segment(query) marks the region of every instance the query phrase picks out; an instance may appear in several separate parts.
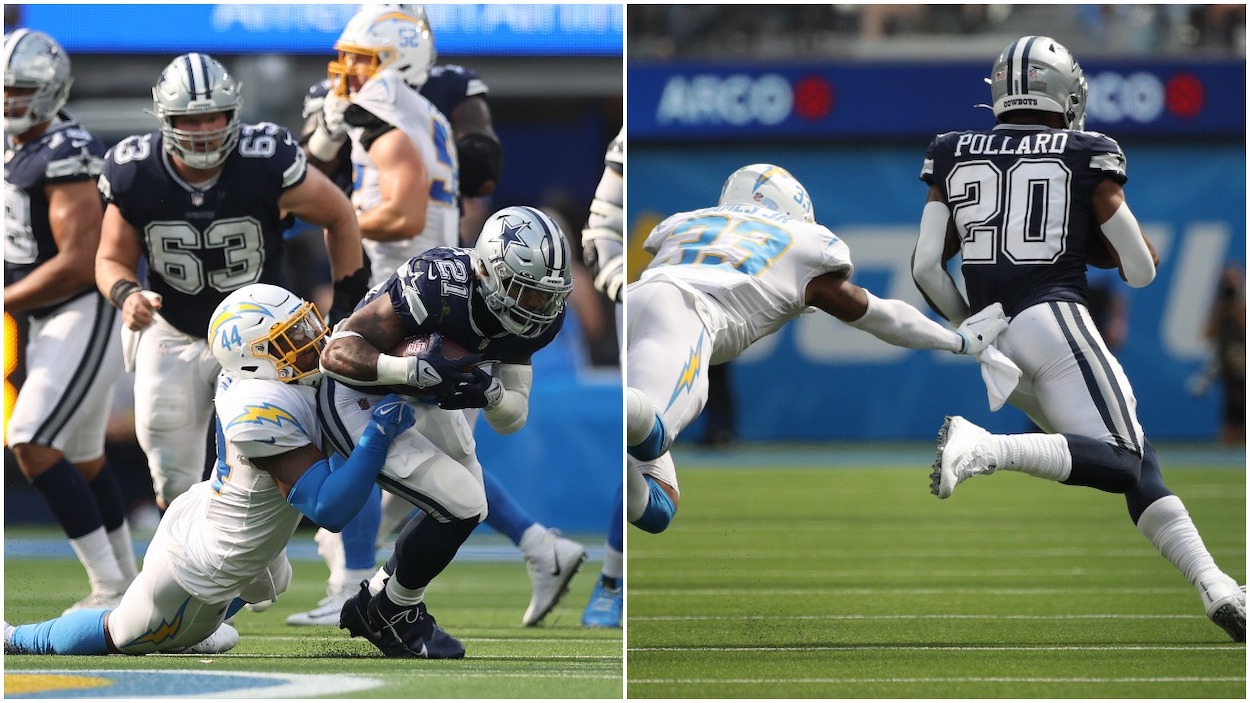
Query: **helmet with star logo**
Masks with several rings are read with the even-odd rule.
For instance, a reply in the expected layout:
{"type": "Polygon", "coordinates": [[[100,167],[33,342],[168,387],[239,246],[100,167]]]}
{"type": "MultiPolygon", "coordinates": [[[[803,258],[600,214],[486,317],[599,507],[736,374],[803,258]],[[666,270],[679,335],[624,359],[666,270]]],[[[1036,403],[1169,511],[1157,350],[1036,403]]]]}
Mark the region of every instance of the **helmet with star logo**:
{"type": "Polygon", "coordinates": [[[568,243],[560,227],[552,218],[532,207],[514,206],[497,211],[486,220],[474,250],[475,266],[480,282],[480,289],[487,306],[508,332],[527,338],[538,337],[557,319],[572,288],[572,262],[568,243]]]}

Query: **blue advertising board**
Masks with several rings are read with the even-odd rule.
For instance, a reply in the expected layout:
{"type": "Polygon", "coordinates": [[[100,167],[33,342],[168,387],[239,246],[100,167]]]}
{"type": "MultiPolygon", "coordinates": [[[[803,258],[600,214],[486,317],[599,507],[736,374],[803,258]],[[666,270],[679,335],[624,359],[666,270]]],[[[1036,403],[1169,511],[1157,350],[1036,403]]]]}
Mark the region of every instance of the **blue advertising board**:
{"type": "MultiPolygon", "coordinates": [[[[99,53],[180,53],[190,50],[227,54],[281,53],[286,54],[328,54],[350,17],[360,8],[360,4],[124,4],[84,3],[76,4],[29,4],[19,6],[19,25],[45,31],[55,37],[72,54],[99,53]]],[[[623,44],[623,7],[618,4],[454,4],[425,6],[439,53],[446,55],[506,56],[577,55],[620,56],[623,44]]]]}
{"type": "MultiPolygon", "coordinates": [[[[1195,440],[1215,438],[1219,422],[1219,391],[1198,395],[1188,392],[1189,381],[1203,368],[1210,350],[1202,333],[1222,269],[1229,264],[1246,267],[1246,186],[1244,140],[1223,144],[1126,145],[1129,181],[1124,187],[1129,203],[1163,259],[1155,282],[1140,290],[1118,284],[1130,307],[1127,340],[1116,353],[1134,386],[1143,427],[1154,438],[1195,440]]],[[[750,440],[902,439],[931,440],[945,414],[962,414],[995,431],[1020,432],[1030,427],[1023,414],[1009,407],[991,414],[977,366],[971,359],[944,352],[915,351],[893,347],[822,314],[806,314],[747,350],[729,369],[738,414],[737,435],[750,440]]],[[[928,311],[910,276],[910,258],[927,190],[918,177],[928,137],[897,138],[894,145],[723,144],[717,150],[698,145],[629,144],[627,219],[631,244],[631,268],[641,263],[641,241],[662,216],[715,203],[725,176],[746,163],[772,162],[789,169],[811,192],[816,218],[848,242],[855,269],[853,281],[880,296],[901,299],[928,311]]]]}
{"type": "MultiPolygon", "coordinates": [[[[994,124],[991,110],[976,106],[989,102],[988,63],[817,62],[805,63],[630,63],[627,72],[629,90],[628,121],[631,140],[663,139],[670,140],[881,138],[987,127],[994,124]]],[[[1202,137],[1244,134],[1246,119],[1246,73],[1244,60],[1171,61],[1093,61],[1083,67],[1090,89],[1086,128],[1122,137],[1159,134],[1202,137]]]]}

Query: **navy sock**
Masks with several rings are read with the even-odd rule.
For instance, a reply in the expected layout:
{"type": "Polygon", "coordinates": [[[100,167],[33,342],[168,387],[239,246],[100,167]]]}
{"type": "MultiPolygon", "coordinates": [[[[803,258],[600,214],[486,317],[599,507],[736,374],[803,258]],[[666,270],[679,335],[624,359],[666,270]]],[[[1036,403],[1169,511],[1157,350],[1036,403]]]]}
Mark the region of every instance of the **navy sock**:
{"type": "Polygon", "coordinates": [[[95,501],[99,509],[103,525],[107,531],[112,531],[120,527],[126,518],[125,502],[119,485],[109,466],[106,462],[96,478],[87,484],[95,497],[95,501]]]}
{"type": "Polygon", "coordinates": [[[505,535],[515,544],[519,545],[523,534],[535,522],[494,477],[490,472],[483,470],[483,477],[488,509],[486,523],[492,528],[505,535]]]}
{"type": "Polygon", "coordinates": [[[393,576],[401,586],[411,589],[423,588],[451,562],[459,548],[470,535],[479,522],[477,517],[466,519],[451,519],[447,522],[440,522],[426,514],[408,523],[400,532],[390,564],[394,565],[393,576]]]}
{"type": "Polygon", "coordinates": [[[1136,524],[1145,509],[1158,500],[1172,494],[1163,481],[1159,464],[1152,444],[1147,439],[1143,445],[1144,451],[1140,478],[1136,485],[1125,494],[1127,506],[1132,520],[1136,524]]]}
{"type": "Polygon", "coordinates": [[[66,460],[62,458],[46,471],[30,482],[43,496],[49,507],[69,538],[74,539],[84,536],[103,526],[101,512],[95,497],[82,475],[66,460]]]}
{"type": "Polygon", "coordinates": [[[1075,434],[1064,434],[1069,446],[1072,462],[1069,478],[1062,482],[1066,485],[1085,486],[1113,493],[1124,493],[1132,489],[1137,483],[1141,474],[1142,457],[1129,448],[1112,445],[1097,439],[1075,434]]]}

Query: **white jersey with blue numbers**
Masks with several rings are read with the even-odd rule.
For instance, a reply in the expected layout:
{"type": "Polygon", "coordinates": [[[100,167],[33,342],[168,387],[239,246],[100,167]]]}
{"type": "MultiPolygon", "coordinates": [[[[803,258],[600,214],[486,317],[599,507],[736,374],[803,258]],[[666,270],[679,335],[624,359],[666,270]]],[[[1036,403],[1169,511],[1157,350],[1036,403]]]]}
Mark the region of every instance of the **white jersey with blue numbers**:
{"type": "Polygon", "coordinates": [[[655,227],[644,242],[644,249],[655,255],[636,286],[651,280],[668,280],[682,287],[702,293],[715,306],[699,305],[700,316],[718,334],[711,364],[719,363],[736,357],[754,342],[776,331],[809,308],[804,299],[808,282],[827,272],[844,271],[848,277],[853,269],[847,245],[826,227],[805,222],[777,212],[752,206],[728,205],[672,215],[655,227]]]}
{"type": "Polygon", "coordinates": [[[179,521],[175,528],[177,576],[179,583],[203,600],[214,602],[232,599],[254,580],[286,546],[301,520],[301,513],[287,501],[268,472],[255,468],[250,459],[284,453],[309,444],[321,448],[321,432],[316,413],[316,388],[309,386],[254,379],[235,379],[224,373],[220,378],[215,399],[217,423],[217,461],[209,478],[178,499],[195,500],[196,519],[179,521]]]}
{"type": "Polygon", "coordinates": [[[407,85],[394,72],[384,71],[369,79],[352,98],[353,104],[362,108],[385,125],[352,125],[348,130],[352,143],[351,158],[354,170],[352,201],[358,210],[370,210],[382,202],[378,170],[367,154],[373,140],[389,126],[400,129],[408,135],[421,154],[430,183],[424,230],[411,239],[394,242],[363,241],[370,258],[374,284],[383,280],[411,257],[436,246],[456,246],[459,241],[459,210],[457,202],[459,170],[452,131],[447,118],[419,93],[407,85]]]}

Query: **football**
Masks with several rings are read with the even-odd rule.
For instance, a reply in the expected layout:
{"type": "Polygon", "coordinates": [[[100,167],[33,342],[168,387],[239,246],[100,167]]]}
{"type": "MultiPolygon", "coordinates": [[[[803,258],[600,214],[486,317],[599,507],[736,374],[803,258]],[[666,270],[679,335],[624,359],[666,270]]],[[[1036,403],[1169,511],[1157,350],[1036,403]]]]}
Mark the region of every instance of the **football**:
{"type": "Polygon", "coordinates": [[[462,345],[450,338],[444,337],[436,333],[419,335],[406,338],[397,343],[388,353],[395,356],[408,357],[420,355],[430,348],[437,337],[442,339],[441,355],[447,359],[452,360],[468,356],[472,353],[462,345]]]}

